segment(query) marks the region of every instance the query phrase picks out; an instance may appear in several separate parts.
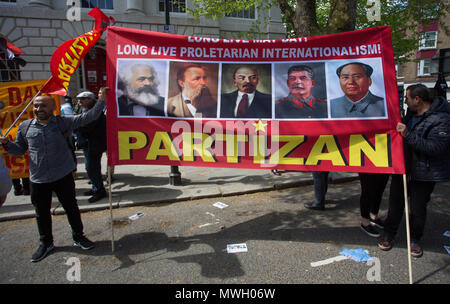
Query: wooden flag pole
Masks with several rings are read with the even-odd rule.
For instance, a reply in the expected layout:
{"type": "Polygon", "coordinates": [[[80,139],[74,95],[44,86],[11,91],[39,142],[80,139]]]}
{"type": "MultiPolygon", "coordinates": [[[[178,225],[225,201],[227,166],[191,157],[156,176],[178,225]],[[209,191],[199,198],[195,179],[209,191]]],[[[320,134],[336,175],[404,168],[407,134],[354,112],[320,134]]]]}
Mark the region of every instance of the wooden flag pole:
{"type": "Polygon", "coordinates": [[[407,191],[407,183],[406,174],[403,174],[404,191],[405,207],[406,226],[407,240],[408,259],[409,277],[409,284],[413,284],[412,268],[412,264],[410,238],[409,214],[408,198],[407,191]]]}
{"type": "Polygon", "coordinates": [[[112,251],[113,253],[115,249],[114,242],[114,228],[112,204],[112,195],[111,170],[111,166],[108,166],[108,174],[109,192],[109,197],[110,213],[111,231],[111,243],[112,251]]]}

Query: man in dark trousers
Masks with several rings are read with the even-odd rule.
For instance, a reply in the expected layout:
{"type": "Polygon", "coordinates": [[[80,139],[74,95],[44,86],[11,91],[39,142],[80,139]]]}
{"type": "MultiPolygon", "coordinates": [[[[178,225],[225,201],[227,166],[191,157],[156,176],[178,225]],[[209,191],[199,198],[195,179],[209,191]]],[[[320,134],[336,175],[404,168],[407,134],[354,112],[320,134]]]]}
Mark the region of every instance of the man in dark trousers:
{"type": "MultiPolygon", "coordinates": [[[[405,149],[405,163],[408,182],[407,186],[409,197],[411,240],[411,256],[420,257],[423,253],[420,243],[425,227],[427,205],[436,182],[450,181],[450,111],[448,103],[444,98],[437,97],[432,101],[428,88],[421,84],[417,84],[407,87],[405,99],[409,110],[403,123],[398,123],[397,130],[404,139],[405,149]]],[[[381,250],[390,250],[401,221],[404,210],[404,198],[403,181],[401,175],[392,175],[388,214],[384,226],[384,234],[380,239],[378,245],[381,250]]]]}
{"type": "MultiPolygon", "coordinates": [[[[94,203],[107,196],[107,194],[103,182],[101,171],[101,159],[103,154],[106,150],[106,118],[102,110],[102,112],[97,119],[78,129],[82,136],[87,139],[87,146],[85,155],[87,159],[87,173],[89,178],[92,183],[92,190],[84,194],[91,195],[92,196],[88,199],[89,203],[94,203]]],[[[83,110],[88,110],[94,107],[96,103],[95,95],[92,92],[86,91],[76,95],[83,110]]]]}
{"type": "Polygon", "coordinates": [[[271,95],[260,92],[256,89],[259,82],[258,72],[250,66],[241,66],[234,71],[232,83],[238,89],[230,93],[222,94],[221,99],[221,105],[220,118],[247,118],[251,119],[266,118],[271,118],[271,95]]]}
{"type": "Polygon", "coordinates": [[[84,236],[83,227],[75,193],[75,185],[72,172],[76,167],[67,140],[67,136],[72,133],[73,129],[85,125],[98,118],[104,108],[105,89],[103,87],[99,94],[99,101],[91,110],[79,115],[68,117],[54,116],[55,102],[51,96],[38,96],[33,103],[33,110],[36,118],[22,122],[19,126],[15,142],[10,141],[4,137],[0,138],[0,142],[8,153],[14,155],[23,155],[29,149],[30,161],[30,179],[31,201],[35,208],[38,228],[40,236],[40,245],[38,249],[32,256],[31,262],[37,262],[45,258],[54,248],[53,241],[51,212],[52,193],[55,192],[66,213],[71,227],[74,244],[85,250],[93,248],[94,244],[84,236]]]}

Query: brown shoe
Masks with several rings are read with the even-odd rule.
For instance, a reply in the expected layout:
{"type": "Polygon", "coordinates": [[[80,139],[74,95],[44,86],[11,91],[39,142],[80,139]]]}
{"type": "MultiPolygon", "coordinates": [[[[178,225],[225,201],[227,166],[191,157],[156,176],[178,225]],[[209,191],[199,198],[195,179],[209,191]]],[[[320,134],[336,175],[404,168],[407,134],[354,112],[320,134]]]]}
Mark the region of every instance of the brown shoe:
{"type": "Polygon", "coordinates": [[[385,234],[382,236],[381,236],[378,242],[378,246],[381,250],[386,251],[390,250],[391,249],[394,242],[393,238],[390,237],[385,234]]]}
{"type": "Polygon", "coordinates": [[[423,255],[423,251],[419,244],[416,242],[411,241],[410,246],[411,256],[418,258],[419,258],[423,255]]]}

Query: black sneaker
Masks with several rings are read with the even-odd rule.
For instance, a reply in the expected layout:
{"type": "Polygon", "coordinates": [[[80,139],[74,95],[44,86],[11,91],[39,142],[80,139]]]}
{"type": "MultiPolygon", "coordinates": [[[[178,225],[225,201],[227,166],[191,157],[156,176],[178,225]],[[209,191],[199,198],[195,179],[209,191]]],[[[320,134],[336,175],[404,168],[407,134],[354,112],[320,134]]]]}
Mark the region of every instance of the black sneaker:
{"type": "Polygon", "coordinates": [[[325,205],[323,204],[317,204],[316,202],[312,202],[310,203],[306,203],[305,202],[304,207],[311,210],[318,210],[322,211],[325,210],[325,205]]]}
{"type": "Polygon", "coordinates": [[[74,240],[74,246],[80,247],[84,250],[89,250],[93,248],[94,248],[94,243],[88,239],[83,235],[84,236],[78,237],[78,238],[74,240]]]}
{"type": "Polygon", "coordinates": [[[91,196],[95,194],[95,193],[91,188],[91,190],[83,192],[83,195],[87,196],[91,196]]]}
{"type": "Polygon", "coordinates": [[[380,235],[380,234],[374,227],[369,224],[368,226],[365,226],[361,224],[360,226],[363,231],[367,234],[372,237],[379,237],[380,235]]]}
{"type": "Polygon", "coordinates": [[[100,191],[96,193],[91,197],[88,200],[89,203],[93,203],[98,201],[106,197],[107,195],[106,191],[104,190],[102,191],[100,191]]]}
{"type": "Polygon", "coordinates": [[[31,262],[38,262],[45,258],[50,252],[54,250],[54,246],[53,243],[49,245],[48,246],[42,243],[41,243],[39,247],[36,252],[32,255],[31,262]]]}
{"type": "Polygon", "coordinates": [[[370,217],[369,221],[371,225],[381,229],[384,229],[384,221],[383,221],[379,218],[374,219],[376,220],[372,220],[370,217]]]}

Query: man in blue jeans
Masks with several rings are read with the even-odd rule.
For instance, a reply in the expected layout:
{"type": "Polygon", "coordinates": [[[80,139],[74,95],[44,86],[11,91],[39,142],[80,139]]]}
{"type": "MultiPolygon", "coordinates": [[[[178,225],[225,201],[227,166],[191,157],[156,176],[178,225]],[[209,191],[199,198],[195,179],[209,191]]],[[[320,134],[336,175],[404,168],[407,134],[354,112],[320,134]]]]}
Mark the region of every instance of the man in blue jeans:
{"type": "Polygon", "coordinates": [[[38,249],[32,256],[31,262],[37,262],[45,258],[54,248],[52,230],[51,208],[52,198],[52,193],[55,192],[66,213],[71,228],[74,245],[86,250],[93,248],[94,244],[84,236],[82,221],[75,194],[75,184],[72,173],[75,168],[75,164],[70,147],[67,142],[68,135],[72,133],[73,129],[80,127],[96,119],[104,109],[105,88],[102,88],[99,94],[100,101],[88,112],[70,117],[54,116],[55,102],[51,96],[38,96],[33,103],[33,111],[36,118],[22,122],[19,126],[15,142],[11,142],[5,137],[0,138],[0,142],[8,153],[14,155],[23,155],[28,149],[30,161],[30,178],[31,202],[35,208],[37,224],[40,236],[40,245],[38,249]]]}
{"type": "Polygon", "coordinates": [[[305,203],[304,206],[309,209],[314,210],[325,210],[325,196],[327,192],[328,184],[328,180],[329,172],[327,171],[313,171],[312,174],[314,182],[314,202],[310,203],[305,203]]]}

